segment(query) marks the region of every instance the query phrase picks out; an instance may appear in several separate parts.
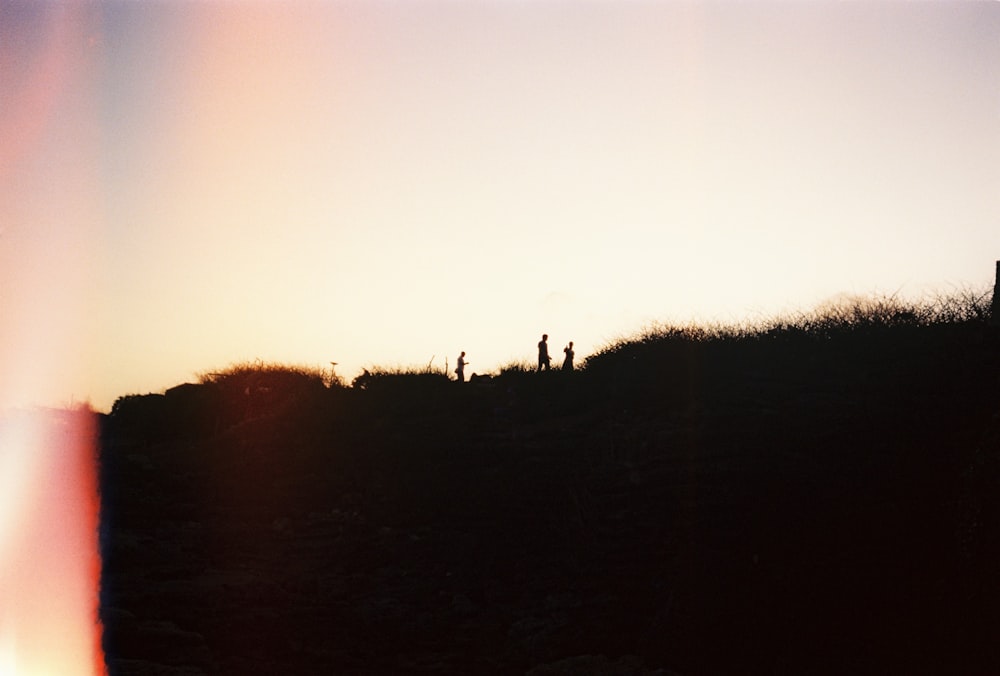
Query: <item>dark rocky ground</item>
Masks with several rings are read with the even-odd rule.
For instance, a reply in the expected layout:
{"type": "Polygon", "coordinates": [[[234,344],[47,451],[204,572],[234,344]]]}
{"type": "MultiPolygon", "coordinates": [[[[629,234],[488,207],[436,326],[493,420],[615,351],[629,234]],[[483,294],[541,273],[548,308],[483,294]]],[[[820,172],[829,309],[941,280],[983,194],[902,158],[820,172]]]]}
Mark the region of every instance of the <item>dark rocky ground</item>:
{"type": "Polygon", "coordinates": [[[285,395],[208,395],[209,385],[177,389],[164,397],[133,398],[105,420],[101,454],[104,643],[110,674],[687,674],[1000,674],[1000,338],[994,328],[966,325],[904,328],[833,338],[794,335],[704,344],[665,343],[607,355],[579,373],[507,374],[484,385],[460,385],[429,377],[388,377],[353,388],[315,388],[285,395]]]}

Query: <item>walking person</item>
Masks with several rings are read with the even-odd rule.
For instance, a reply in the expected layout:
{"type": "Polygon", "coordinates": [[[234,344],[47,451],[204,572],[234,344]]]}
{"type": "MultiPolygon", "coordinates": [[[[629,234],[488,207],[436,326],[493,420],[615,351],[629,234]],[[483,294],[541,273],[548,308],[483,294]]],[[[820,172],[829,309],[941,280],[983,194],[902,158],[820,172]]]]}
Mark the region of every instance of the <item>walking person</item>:
{"type": "Polygon", "coordinates": [[[538,344],[538,371],[545,370],[550,370],[550,358],[548,352],[548,347],[547,343],[548,335],[544,333],[541,340],[538,344]]]}
{"type": "Polygon", "coordinates": [[[565,358],[562,366],[562,370],[567,371],[573,370],[573,362],[574,356],[573,343],[571,340],[564,349],[565,358]]]}
{"type": "Polygon", "coordinates": [[[457,366],[455,372],[458,378],[458,381],[463,383],[465,382],[464,369],[467,363],[465,359],[466,352],[463,350],[457,360],[457,366]]]}

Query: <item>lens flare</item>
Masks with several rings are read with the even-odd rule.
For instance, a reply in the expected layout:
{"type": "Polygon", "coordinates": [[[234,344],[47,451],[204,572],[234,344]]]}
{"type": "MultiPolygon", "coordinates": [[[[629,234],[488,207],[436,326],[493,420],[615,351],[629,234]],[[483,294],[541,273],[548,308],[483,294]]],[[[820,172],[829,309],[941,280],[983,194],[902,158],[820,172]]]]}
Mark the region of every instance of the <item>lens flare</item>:
{"type": "Polygon", "coordinates": [[[99,503],[97,494],[95,414],[86,409],[72,410],[38,410],[11,412],[0,418],[0,676],[106,676],[100,645],[101,632],[97,617],[100,565],[97,536],[99,503]]]}

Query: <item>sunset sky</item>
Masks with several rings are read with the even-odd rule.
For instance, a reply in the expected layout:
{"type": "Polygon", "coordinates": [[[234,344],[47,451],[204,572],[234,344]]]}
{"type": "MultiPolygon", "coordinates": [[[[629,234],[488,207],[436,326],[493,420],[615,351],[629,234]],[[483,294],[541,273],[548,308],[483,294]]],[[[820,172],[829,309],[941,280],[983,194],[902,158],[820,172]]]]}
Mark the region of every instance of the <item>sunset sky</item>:
{"type": "Polygon", "coordinates": [[[842,294],[899,293],[907,298],[990,283],[1000,251],[1000,2],[866,2],[332,1],[0,2],[0,407],[90,403],[106,411],[120,394],[156,392],[232,363],[257,359],[323,367],[333,361],[348,380],[366,366],[452,365],[465,349],[472,373],[534,356],[536,341],[547,332],[555,355],[573,339],[579,361],[605,343],[655,321],[743,321],[811,307],[842,294]]]}

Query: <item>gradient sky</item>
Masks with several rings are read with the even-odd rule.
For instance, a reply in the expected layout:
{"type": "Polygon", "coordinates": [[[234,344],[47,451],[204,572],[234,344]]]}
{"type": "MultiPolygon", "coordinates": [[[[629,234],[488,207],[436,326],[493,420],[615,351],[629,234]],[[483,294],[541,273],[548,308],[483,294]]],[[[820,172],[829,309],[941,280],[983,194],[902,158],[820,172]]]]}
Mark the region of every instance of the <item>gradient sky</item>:
{"type": "Polygon", "coordinates": [[[258,359],[316,366],[336,361],[348,380],[366,366],[439,365],[467,350],[471,373],[533,356],[535,343],[547,331],[554,354],[575,340],[578,359],[652,321],[744,321],[812,307],[839,294],[899,293],[910,297],[991,283],[1000,238],[1000,3],[487,1],[483,2],[0,2],[0,405],[91,403],[105,411],[119,395],[159,391],[234,362],[258,359]]]}

